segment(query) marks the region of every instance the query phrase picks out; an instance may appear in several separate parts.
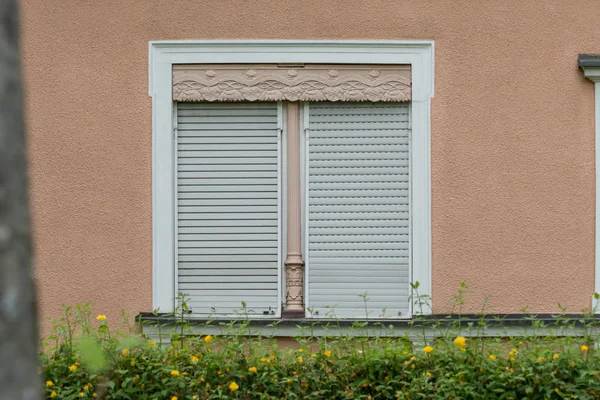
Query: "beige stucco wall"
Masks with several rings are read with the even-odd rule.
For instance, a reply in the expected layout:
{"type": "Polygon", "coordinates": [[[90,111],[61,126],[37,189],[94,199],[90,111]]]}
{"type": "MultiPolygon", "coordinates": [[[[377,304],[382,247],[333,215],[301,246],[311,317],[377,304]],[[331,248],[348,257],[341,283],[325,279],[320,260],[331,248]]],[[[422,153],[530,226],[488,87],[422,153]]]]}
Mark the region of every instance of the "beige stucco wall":
{"type": "Polygon", "coordinates": [[[577,69],[577,53],[600,53],[600,4],[597,0],[524,2],[520,0],[495,2],[463,1],[305,0],[292,2],[243,0],[209,1],[129,1],[34,0],[22,2],[24,66],[26,83],[31,189],[39,296],[42,317],[57,316],[61,305],[92,300],[96,309],[116,318],[121,307],[134,314],[151,310],[151,101],[147,93],[148,40],[173,39],[435,39],[435,97],[432,101],[432,181],[433,295],[437,311],[449,311],[448,301],[463,280],[473,289],[467,304],[475,310],[485,295],[489,295],[493,311],[517,312],[523,307],[536,312],[555,311],[558,301],[575,312],[588,305],[593,291],[594,255],[594,142],[593,87],[577,69]]]}

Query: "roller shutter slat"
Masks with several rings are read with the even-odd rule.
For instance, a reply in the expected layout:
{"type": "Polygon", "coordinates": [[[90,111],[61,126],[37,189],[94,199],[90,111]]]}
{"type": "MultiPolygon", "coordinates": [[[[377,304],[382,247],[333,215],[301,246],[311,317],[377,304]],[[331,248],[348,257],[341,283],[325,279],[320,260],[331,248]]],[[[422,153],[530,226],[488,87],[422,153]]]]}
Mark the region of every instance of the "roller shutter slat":
{"type": "Polygon", "coordinates": [[[178,103],[177,118],[178,143],[177,148],[177,252],[178,260],[177,275],[178,289],[190,296],[188,303],[195,315],[233,316],[242,309],[242,300],[260,316],[278,308],[279,256],[279,202],[278,197],[279,171],[277,107],[275,103],[178,103]]]}
{"type": "Polygon", "coordinates": [[[369,317],[397,317],[409,312],[410,248],[410,133],[409,108],[407,104],[389,103],[311,103],[309,107],[308,218],[308,289],[309,307],[317,312],[316,317],[326,317],[331,310],[327,307],[334,307],[336,317],[365,318],[364,302],[360,296],[366,294],[369,299],[366,306],[369,317]]]}

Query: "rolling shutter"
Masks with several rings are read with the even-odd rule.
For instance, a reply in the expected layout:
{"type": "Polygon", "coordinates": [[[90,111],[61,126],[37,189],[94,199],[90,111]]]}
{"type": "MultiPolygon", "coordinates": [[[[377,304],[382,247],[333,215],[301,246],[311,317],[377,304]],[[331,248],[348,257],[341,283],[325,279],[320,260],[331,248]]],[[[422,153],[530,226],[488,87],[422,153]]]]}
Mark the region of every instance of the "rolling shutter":
{"type": "Polygon", "coordinates": [[[345,318],[395,318],[408,316],[409,308],[410,255],[410,138],[409,105],[405,103],[324,103],[310,103],[308,114],[308,252],[307,256],[308,274],[308,305],[315,317],[335,316],[345,318]],[[361,298],[366,293],[367,300],[361,298]]]}
{"type": "Polygon", "coordinates": [[[276,103],[177,103],[177,290],[190,296],[189,304],[194,314],[234,315],[242,309],[242,300],[253,315],[273,315],[278,313],[279,298],[280,222],[280,156],[278,107],[276,103]]]}

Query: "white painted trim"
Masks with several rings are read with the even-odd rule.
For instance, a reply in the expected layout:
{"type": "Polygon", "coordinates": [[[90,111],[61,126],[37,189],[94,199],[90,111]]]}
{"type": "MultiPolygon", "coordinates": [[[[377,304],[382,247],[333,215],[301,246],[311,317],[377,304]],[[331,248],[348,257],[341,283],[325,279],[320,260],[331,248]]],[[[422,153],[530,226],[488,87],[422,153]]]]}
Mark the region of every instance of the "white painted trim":
{"type": "Polygon", "coordinates": [[[430,188],[431,184],[429,159],[430,137],[430,99],[434,93],[434,41],[330,41],[306,40],[224,41],[149,41],[149,94],[152,98],[152,129],[153,157],[152,188],[153,210],[153,308],[165,312],[173,311],[175,283],[173,211],[175,206],[172,194],[173,181],[176,175],[173,170],[172,133],[172,65],[196,63],[286,63],[397,64],[410,64],[412,68],[412,103],[413,149],[415,153],[415,169],[419,172],[414,176],[413,195],[420,200],[414,209],[414,237],[413,264],[420,267],[413,272],[413,278],[421,283],[421,294],[431,295],[431,214],[430,188]]]}
{"type": "Polygon", "coordinates": [[[278,290],[277,301],[277,308],[275,312],[277,318],[281,318],[282,306],[282,277],[283,273],[282,264],[282,234],[283,230],[282,213],[282,171],[283,155],[282,146],[284,130],[283,119],[283,103],[278,101],[277,108],[277,127],[278,131],[277,135],[277,152],[278,156],[277,171],[277,203],[278,221],[277,225],[278,229],[278,249],[277,262],[278,266],[277,271],[277,286],[278,290]]]}
{"type": "Polygon", "coordinates": [[[309,245],[309,186],[308,182],[309,172],[309,140],[310,136],[309,127],[309,103],[304,102],[301,108],[301,137],[304,137],[301,141],[301,193],[303,194],[302,209],[303,220],[302,227],[304,270],[304,279],[303,298],[306,318],[312,318],[312,314],[309,309],[310,301],[308,286],[310,274],[309,245]]]}
{"type": "MultiPolygon", "coordinates": [[[[600,218],[598,218],[598,210],[600,210],[600,67],[588,67],[583,69],[585,77],[594,83],[595,99],[595,183],[596,187],[595,200],[595,279],[594,289],[595,293],[600,293],[600,218]]],[[[600,301],[592,297],[592,306],[596,313],[600,313],[600,301]]]]}

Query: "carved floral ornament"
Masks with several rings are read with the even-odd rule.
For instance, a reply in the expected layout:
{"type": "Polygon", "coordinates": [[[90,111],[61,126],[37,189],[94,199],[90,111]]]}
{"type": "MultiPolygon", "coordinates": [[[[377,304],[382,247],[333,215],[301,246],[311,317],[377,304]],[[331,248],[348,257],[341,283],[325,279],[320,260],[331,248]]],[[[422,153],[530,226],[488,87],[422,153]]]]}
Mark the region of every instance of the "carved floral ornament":
{"type": "Polygon", "coordinates": [[[206,64],[202,65],[173,65],[173,100],[185,102],[198,101],[329,101],[372,101],[403,102],[411,100],[411,75],[410,66],[398,65],[327,65],[313,64],[286,66],[268,64],[254,65],[234,64],[228,65],[206,64]]]}

